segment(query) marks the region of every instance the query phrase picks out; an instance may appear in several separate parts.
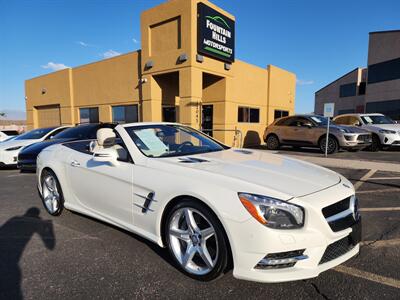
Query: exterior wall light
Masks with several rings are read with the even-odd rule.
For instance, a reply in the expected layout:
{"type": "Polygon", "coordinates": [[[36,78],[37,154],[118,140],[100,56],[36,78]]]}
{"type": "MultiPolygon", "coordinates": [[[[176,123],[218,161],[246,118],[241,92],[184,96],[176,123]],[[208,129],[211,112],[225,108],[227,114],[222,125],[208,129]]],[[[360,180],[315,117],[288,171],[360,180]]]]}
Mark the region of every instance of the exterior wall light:
{"type": "Polygon", "coordinates": [[[47,91],[46,88],[42,88],[41,93],[42,95],[46,94],[47,91]]]}
{"type": "Polygon", "coordinates": [[[140,84],[143,84],[147,82],[147,78],[140,78],[139,81],[140,84]]]}
{"type": "Polygon", "coordinates": [[[154,65],[153,61],[151,60],[149,61],[147,61],[145,65],[145,69],[149,69],[153,67],[154,65]]]}
{"type": "Polygon", "coordinates": [[[196,57],[196,61],[201,63],[205,60],[204,59],[203,55],[197,54],[196,57]]]}
{"type": "Polygon", "coordinates": [[[231,68],[231,64],[227,63],[225,63],[224,66],[225,70],[228,70],[228,72],[231,68]]]}
{"type": "Polygon", "coordinates": [[[181,54],[178,59],[180,63],[184,62],[188,60],[188,58],[187,54],[183,53],[185,54],[181,54]]]}

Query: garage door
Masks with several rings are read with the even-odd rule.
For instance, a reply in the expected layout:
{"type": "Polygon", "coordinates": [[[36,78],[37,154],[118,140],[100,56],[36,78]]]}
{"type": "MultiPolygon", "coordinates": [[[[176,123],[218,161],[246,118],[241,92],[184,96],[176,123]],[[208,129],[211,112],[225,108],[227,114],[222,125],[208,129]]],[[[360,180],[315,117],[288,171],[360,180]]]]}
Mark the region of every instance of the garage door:
{"type": "Polygon", "coordinates": [[[39,128],[44,127],[48,127],[61,125],[60,112],[60,106],[58,105],[53,105],[49,106],[42,106],[36,107],[37,114],[38,126],[39,128]]]}

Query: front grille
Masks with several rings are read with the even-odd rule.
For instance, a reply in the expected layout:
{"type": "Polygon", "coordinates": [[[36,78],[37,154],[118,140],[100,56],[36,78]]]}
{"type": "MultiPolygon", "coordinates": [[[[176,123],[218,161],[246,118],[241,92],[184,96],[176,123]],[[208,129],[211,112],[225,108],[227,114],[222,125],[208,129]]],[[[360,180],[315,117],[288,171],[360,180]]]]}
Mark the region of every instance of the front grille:
{"type": "Polygon", "coordinates": [[[371,140],[371,136],[369,135],[359,135],[358,137],[358,141],[369,142],[371,140]]]}
{"type": "MultiPolygon", "coordinates": [[[[350,205],[350,201],[351,197],[349,197],[338,202],[323,208],[322,212],[325,218],[328,219],[331,217],[336,215],[349,209],[350,205]]],[[[337,219],[328,221],[328,223],[333,232],[337,232],[345,229],[355,224],[355,220],[350,210],[348,214],[343,216],[337,219]]]]}
{"type": "Polygon", "coordinates": [[[323,208],[322,211],[323,214],[325,218],[328,218],[341,212],[344,211],[350,207],[350,198],[352,197],[349,197],[345,199],[333,204],[323,208]]]}
{"type": "Polygon", "coordinates": [[[329,245],[328,246],[325,251],[319,263],[319,264],[323,264],[333,260],[345,254],[355,247],[353,245],[351,242],[350,236],[341,239],[329,245]]]}

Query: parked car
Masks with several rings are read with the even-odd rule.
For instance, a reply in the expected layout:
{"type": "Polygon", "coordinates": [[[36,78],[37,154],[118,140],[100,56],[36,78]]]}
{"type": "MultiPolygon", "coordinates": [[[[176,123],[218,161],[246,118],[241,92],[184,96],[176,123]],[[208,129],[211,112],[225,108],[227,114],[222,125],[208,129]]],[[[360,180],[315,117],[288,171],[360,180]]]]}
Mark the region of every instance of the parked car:
{"type": "Polygon", "coordinates": [[[19,135],[18,131],[14,130],[0,130],[0,142],[2,142],[10,139],[11,138],[19,135]]]}
{"type": "Polygon", "coordinates": [[[18,156],[17,167],[22,171],[36,171],[36,162],[38,154],[44,149],[52,145],[65,142],[77,140],[81,140],[96,139],[96,134],[98,129],[103,128],[108,128],[116,126],[111,124],[105,123],[100,124],[85,124],[79,125],[75,127],[69,128],[55,135],[54,135],[52,139],[48,139],[25,147],[19,152],[18,156]]]}
{"type": "Polygon", "coordinates": [[[370,146],[370,150],[377,151],[381,148],[394,147],[400,147],[400,125],[394,121],[389,117],[382,114],[375,113],[373,114],[348,114],[340,115],[334,118],[335,123],[342,125],[351,126],[357,126],[367,130],[372,133],[372,145],[370,146]]]}
{"type": "MultiPolygon", "coordinates": [[[[276,150],[282,145],[288,145],[298,147],[319,147],[322,152],[325,152],[326,144],[327,118],[316,115],[297,115],[281,118],[276,120],[266,128],[264,135],[264,140],[268,149],[272,150],[276,150]]],[[[355,127],[339,126],[332,122],[330,128],[330,133],[328,141],[328,154],[334,153],[341,149],[345,149],[351,151],[356,151],[368,147],[371,143],[371,135],[368,131],[355,127]]]]}
{"type": "Polygon", "coordinates": [[[62,126],[60,127],[53,127],[36,129],[25,133],[4,142],[0,143],[0,166],[17,166],[17,159],[18,155],[22,148],[31,144],[52,138],[55,135],[69,127],[67,126],[62,126]]]}
{"type": "Polygon", "coordinates": [[[361,236],[361,221],[354,189],[351,183],[341,175],[330,170],[294,159],[258,150],[229,148],[208,136],[192,128],[174,123],[133,123],[98,130],[96,141],[76,141],[58,144],[44,149],[38,156],[37,171],[38,186],[44,206],[48,213],[55,216],[61,214],[64,208],[84,214],[138,234],[162,247],[167,247],[176,265],[190,277],[205,281],[211,280],[221,275],[233,263],[233,277],[262,282],[281,282],[316,277],[320,273],[344,262],[358,253],[361,236]]]}

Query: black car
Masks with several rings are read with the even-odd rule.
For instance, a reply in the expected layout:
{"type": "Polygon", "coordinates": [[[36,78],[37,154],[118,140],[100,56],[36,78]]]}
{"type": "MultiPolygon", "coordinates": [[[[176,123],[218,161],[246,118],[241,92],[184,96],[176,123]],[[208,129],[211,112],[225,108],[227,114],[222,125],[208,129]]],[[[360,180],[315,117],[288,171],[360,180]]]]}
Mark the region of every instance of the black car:
{"type": "Polygon", "coordinates": [[[75,127],[69,128],[54,136],[52,139],[30,145],[26,147],[19,152],[17,166],[21,171],[36,171],[36,163],[37,157],[42,150],[52,145],[57,144],[73,141],[80,140],[96,139],[96,134],[98,129],[103,128],[113,128],[115,125],[108,123],[103,123],[99,124],[85,124],[79,125],[75,127]]]}

